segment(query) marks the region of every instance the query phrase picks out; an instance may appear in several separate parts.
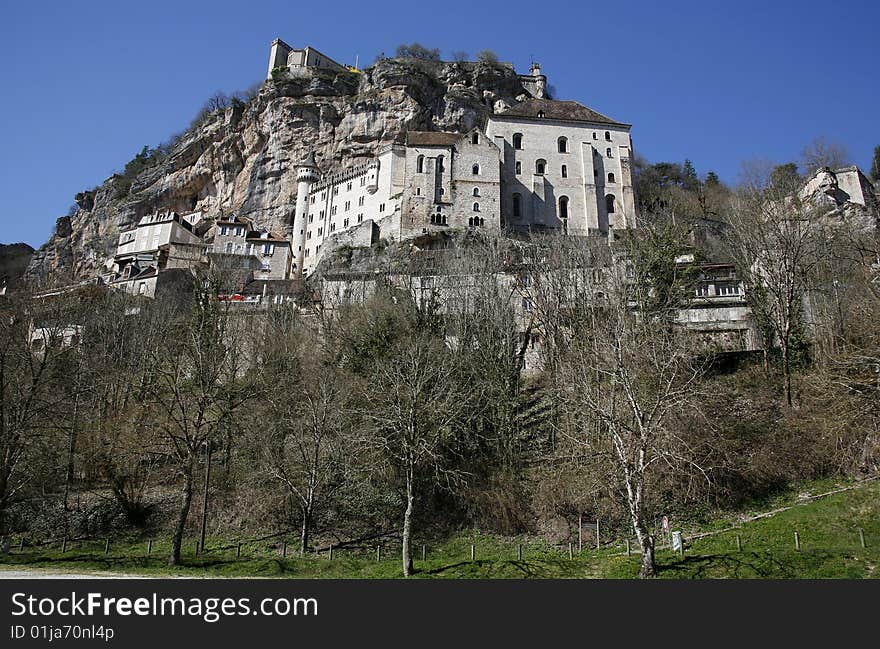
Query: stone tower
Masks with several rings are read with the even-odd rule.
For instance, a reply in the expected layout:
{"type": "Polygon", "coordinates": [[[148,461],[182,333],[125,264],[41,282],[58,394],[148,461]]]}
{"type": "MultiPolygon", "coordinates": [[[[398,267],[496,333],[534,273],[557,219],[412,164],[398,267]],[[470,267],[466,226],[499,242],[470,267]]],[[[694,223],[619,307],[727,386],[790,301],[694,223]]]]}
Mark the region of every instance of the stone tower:
{"type": "Polygon", "coordinates": [[[294,276],[302,276],[303,268],[305,243],[309,204],[309,196],[312,186],[320,180],[320,174],[315,161],[314,155],[311,151],[301,162],[297,170],[297,196],[294,221],[292,249],[294,261],[294,276]]]}

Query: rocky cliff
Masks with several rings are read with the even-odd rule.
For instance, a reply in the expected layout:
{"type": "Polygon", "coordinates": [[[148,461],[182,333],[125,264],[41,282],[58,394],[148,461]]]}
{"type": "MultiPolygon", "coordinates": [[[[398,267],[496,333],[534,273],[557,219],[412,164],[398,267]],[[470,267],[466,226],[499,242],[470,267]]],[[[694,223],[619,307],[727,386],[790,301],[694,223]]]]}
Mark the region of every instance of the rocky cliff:
{"type": "Polygon", "coordinates": [[[114,251],[119,231],[134,225],[143,215],[164,209],[204,213],[199,232],[206,233],[211,222],[218,214],[231,212],[252,218],[257,224],[286,234],[291,228],[296,198],[296,166],[306,152],[313,151],[322,171],[339,170],[358,164],[406,130],[436,130],[463,131],[484,123],[489,112],[527,97],[514,68],[504,64],[450,63],[385,58],[364,71],[335,73],[312,70],[267,81],[255,98],[210,113],[203,121],[180,136],[169,149],[131,162],[125,173],[111,176],[100,187],[76,194],[76,213],[59,218],[52,238],[35,253],[28,268],[29,279],[80,279],[94,274],[114,251]]]}

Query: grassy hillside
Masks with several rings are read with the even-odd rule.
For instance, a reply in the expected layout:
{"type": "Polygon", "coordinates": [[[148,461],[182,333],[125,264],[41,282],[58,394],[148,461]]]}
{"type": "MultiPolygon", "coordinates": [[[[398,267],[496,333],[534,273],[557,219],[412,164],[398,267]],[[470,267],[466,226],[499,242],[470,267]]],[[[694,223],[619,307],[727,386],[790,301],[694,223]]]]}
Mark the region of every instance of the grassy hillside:
{"type": "MultiPolygon", "coordinates": [[[[791,507],[760,520],[744,522],[732,529],[687,541],[684,559],[666,549],[658,550],[659,577],[677,579],[740,578],[878,578],[880,561],[880,482],[872,480],[847,491],[801,503],[796,496],[767,508],[791,507]],[[801,550],[794,549],[794,531],[799,533],[801,550]],[[861,548],[860,527],[867,547],[861,548]],[[739,536],[742,549],[738,551],[735,537],[739,536]]],[[[324,551],[320,556],[282,559],[276,541],[244,545],[239,559],[236,545],[197,556],[191,551],[183,568],[172,570],[165,565],[168,543],[154,543],[149,557],[146,542],[113,545],[105,556],[102,541],[71,545],[63,555],[58,547],[13,551],[0,559],[0,564],[78,571],[98,570],[162,576],[340,578],[393,578],[401,576],[399,557],[386,552],[377,562],[374,549],[337,550],[332,561],[324,551]]],[[[587,551],[569,560],[568,549],[552,547],[532,539],[462,534],[437,547],[427,548],[427,560],[421,561],[421,545],[415,547],[417,578],[636,578],[639,557],[623,555],[619,546],[587,551]],[[471,545],[475,547],[475,560],[470,559],[471,545]],[[518,557],[522,545],[523,560],[518,557]]],[[[731,526],[731,520],[718,520],[716,526],[731,526]]]]}

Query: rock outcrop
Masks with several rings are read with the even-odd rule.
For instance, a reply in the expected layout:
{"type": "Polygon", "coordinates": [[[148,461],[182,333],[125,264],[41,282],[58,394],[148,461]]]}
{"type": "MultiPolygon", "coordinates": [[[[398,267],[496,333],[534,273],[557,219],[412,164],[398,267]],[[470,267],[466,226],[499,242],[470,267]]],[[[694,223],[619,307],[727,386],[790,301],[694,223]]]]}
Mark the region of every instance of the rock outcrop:
{"type": "Polygon", "coordinates": [[[76,194],[77,211],[58,220],[55,233],[34,255],[27,271],[30,279],[61,277],[80,279],[93,275],[114,251],[119,231],[133,226],[143,215],[168,208],[182,213],[201,211],[203,223],[198,232],[207,232],[209,223],[220,214],[233,212],[252,219],[256,225],[288,234],[296,202],[296,165],[306,152],[313,151],[321,170],[339,170],[361,163],[406,130],[466,131],[475,125],[483,125],[492,109],[511,105],[525,97],[521,82],[512,66],[475,63],[446,63],[403,59],[384,59],[362,72],[314,70],[265,82],[257,96],[247,102],[233,101],[231,107],[216,111],[178,138],[168,151],[149,155],[139,167],[111,176],[99,187],[76,194]]]}

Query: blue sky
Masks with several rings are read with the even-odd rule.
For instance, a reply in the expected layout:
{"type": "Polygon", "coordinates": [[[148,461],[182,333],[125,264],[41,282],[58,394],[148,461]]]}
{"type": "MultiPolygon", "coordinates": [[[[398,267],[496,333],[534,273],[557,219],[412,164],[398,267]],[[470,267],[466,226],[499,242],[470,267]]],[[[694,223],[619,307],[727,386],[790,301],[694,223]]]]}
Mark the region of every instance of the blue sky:
{"type": "Polygon", "coordinates": [[[633,126],[634,150],[652,161],[692,159],[700,175],[713,169],[726,181],[734,183],[743,160],[764,159],[781,162],[797,159],[803,146],[819,135],[846,145],[854,162],[868,170],[874,145],[880,144],[878,65],[880,61],[880,1],[727,2],[526,2],[519,0],[332,2],[123,1],[43,2],[4,0],[0,25],[0,144],[0,195],[4,197],[2,242],[25,241],[37,247],[50,236],[56,217],[65,213],[76,192],[99,184],[146,144],[153,145],[184,129],[207,98],[216,91],[244,89],[265,75],[270,41],[277,36],[295,46],[311,44],[344,63],[371,62],[380,51],[391,55],[398,44],[416,41],[441,49],[445,58],[458,49],[472,54],[487,47],[526,72],[532,56],[541,63],[559,98],[576,100],[633,126]]]}

